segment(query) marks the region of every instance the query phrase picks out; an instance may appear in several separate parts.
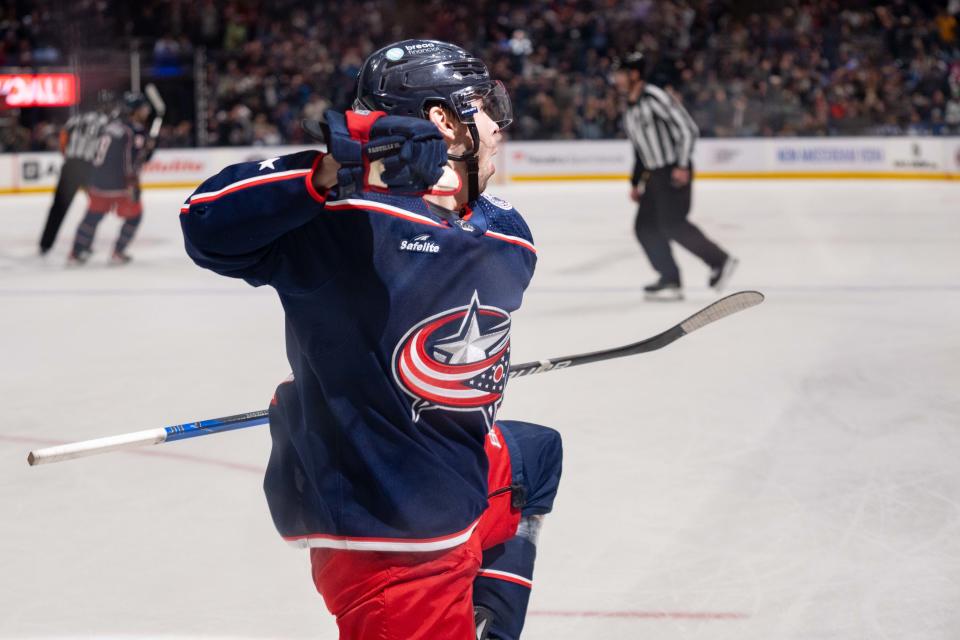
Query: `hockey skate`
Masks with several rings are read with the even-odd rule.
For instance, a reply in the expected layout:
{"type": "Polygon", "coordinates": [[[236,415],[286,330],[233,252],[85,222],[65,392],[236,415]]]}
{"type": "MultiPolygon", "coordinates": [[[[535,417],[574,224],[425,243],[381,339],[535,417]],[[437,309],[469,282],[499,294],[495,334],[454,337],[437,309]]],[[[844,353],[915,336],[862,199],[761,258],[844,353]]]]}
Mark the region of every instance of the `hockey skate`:
{"type": "Polygon", "coordinates": [[[644,295],[646,300],[653,301],[680,301],[684,299],[680,283],[666,281],[662,279],[654,283],[644,287],[644,295]]]}
{"type": "Polygon", "coordinates": [[[713,288],[718,292],[723,290],[738,265],[738,259],[732,256],[728,256],[725,261],[720,267],[712,269],[709,281],[709,286],[713,288]]]}
{"type": "Polygon", "coordinates": [[[67,259],[66,265],[68,268],[84,266],[89,259],[92,253],[90,250],[80,250],[78,251],[71,251],[67,259]]]}
{"type": "Polygon", "coordinates": [[[122,266],[128,264],[132,261],[132,257],[128,254],[124,252],[116,251],[112,253],[112,254],[109,260],[109,266],[122,266]]]}

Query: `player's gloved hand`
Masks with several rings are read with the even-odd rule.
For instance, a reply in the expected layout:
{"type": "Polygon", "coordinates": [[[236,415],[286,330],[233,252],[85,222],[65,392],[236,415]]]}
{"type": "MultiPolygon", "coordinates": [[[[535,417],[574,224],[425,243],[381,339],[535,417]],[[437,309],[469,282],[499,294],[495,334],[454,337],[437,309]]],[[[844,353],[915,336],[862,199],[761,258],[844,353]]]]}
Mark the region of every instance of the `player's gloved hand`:
{"type": "Polygon", "coordinates": [[[416,118],[400,116],[389,116],[382,112],[349,111],[344,114],[328,109],[325,114],[326,123],[303,122],[304,129],[310,134],[323,140],[327,145],[328,151],[341,166],[338,172],[338,186],[341,198],[366,190],[417,195],[428,193],[450,194],[459,191],[460,183],[455,173],[447,166],[447,150],[445,142],[436,127],[428,121],[416,118]]]}

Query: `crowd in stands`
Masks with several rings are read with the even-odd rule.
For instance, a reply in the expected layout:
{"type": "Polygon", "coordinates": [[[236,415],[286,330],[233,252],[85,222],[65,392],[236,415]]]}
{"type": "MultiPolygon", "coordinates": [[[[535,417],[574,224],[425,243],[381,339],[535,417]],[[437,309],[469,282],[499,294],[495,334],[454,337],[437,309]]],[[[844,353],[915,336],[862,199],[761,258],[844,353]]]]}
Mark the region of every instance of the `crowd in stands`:
{"type": "MultiPolygon", "coordinates": [[[[364,57],[379,46],[404,37],[429,37],[455,42],[481,56],[510,90],[517,118],[507,134],[518,139],[622,138],[620,120],[623,104],[610,79],[618,56],[641,48],[652,62],[649,80],[672,91],[690,111],[704,136],[960,135],[960,0],[791,0],[771,3],[752,0],[525,0],[521,2],[343,0],[331,3],[290,0],[144,0],[135,4],[114,0],[75,0],[88,17],[127,46],[137,41],[155,77],[179,78],[193,90],[198,67],[206,97],[206,143],[210,145],[262,145],[303,142],[299,119],[319,117],[325,108],[349,106],[355,77],[364,57]],[[197,51],[206,57],[195,68],[197,51]]],[[[0,66],[66,65],[69,40],[52,31],[55,0],[0,0],[0,66]]],[[[197,142],[192,103],[189,115],[165,125],[160,144],[177,147],[197,142]]],[[[39,121],[27,135],[0,134],[0,147],[47,144],[49,124],[39,121]]],[[[75,37],[72,43],[90,47],[90,38],[75,37]]]]}

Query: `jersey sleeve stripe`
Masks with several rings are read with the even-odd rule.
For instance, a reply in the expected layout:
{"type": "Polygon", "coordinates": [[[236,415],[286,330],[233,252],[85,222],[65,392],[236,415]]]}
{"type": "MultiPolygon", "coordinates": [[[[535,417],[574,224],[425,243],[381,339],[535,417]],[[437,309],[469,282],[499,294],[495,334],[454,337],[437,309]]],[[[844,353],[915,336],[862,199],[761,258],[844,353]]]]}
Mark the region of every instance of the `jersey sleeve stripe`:
{"type": "Polygon", "coordinates": [[[280,172],[268,175],[249,178],[235,182],[220,189],[215,191],[199,193],[193,194],[190,199],[190,205],[195,204],[212,201],[234,192],[263,184],[279,181],[292,179],[308,175],[312,172],[312,169],[300,169],[280,172]]]}
{"type": "Polygon", "coordinates": [[[520,246],[527,249],[535,254],[537,253],[535,246],[530,242],[522,238],[499,233],[488,230],[484,234],[490,237],[513,244],[520,246]]]}
{"type": "Polygon", "coordinates": [[[449,535],[432,538],[420,539],[357,537],[336,536],[324,534],[313,534],[302,536],[284,537],[285,541],[298,548],[326,548],[346,550],[367,551],[427,552],[452,548],[465,543],[471,536],[479,521],[476,520],[463,530],[449,535]]]}
{"type": "Polygon", "coordinates": [[[444,225],[433,220],[425,216],[418,214],[383,203],[360,199],[344,199],[342,200],[330,201],[326,203],[325,210],[361,210],[372,211],[408,220],[409,221],[436,227],[444,227],[444,225]]]}
{"type": "Polygon", "coordinates": [[[524,586],[532,589],[533,581],[516,574],[492,569],[480,569],[477,574],[483,577],[502,580],[524,586]]]}
{"type": "Polygon", "coordinates": [[[321,162],[324,157],[324,153],[318,153],[313,163],[309,172],[305,177],[305,182],[306,188],[311,197],[319,203],[325,203],[326,199],[325,195],[316,190],[313,184],[313,178],[321,162]]]}

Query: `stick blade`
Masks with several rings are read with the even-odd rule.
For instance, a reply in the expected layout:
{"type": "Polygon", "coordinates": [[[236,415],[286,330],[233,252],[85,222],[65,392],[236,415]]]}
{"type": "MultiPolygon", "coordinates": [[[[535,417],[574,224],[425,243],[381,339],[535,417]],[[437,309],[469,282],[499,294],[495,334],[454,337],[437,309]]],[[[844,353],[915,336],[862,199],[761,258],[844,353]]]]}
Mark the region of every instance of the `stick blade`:
{"type": "Polygon", "coordinates": [[[742,291],[727,296],[713,303],[684,320],[680,325],[685,334],[691,333],[711,323],[759,304],[765,299],[762,293],[755,291],[742,291]]]}
{"type": "Polygon", "coordinates": [[[151,83],[145,86],[144,92],[147,98],[157,115],[162,117],[165,113],[165,104],[158,90],[154,84],[151,83]]]}

